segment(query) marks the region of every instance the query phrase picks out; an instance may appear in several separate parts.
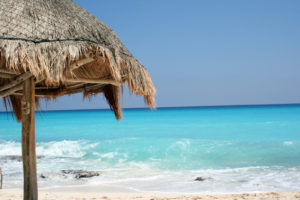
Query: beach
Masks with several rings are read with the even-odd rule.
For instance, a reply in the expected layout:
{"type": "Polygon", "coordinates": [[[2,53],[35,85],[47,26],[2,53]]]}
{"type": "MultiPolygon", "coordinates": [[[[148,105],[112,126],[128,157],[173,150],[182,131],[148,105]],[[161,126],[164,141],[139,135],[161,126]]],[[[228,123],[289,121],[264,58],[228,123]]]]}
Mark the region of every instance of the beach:
{"type": "Polygon", "coordinates": [[[300,56],[300,27],[298,23],[300,16],[300,1],[224,1],[148,1],[120,1],[48,0],[0,0],[0,183],[0,200],[89,200],[105,199],[156,200],[192,200],[207,199],[240,200],[300,199],[300,56]]]}
{"type": "MultiPolygon", "coordinates": [[[[249,194],[245,193],[241,194],[175,194],[153,193],[131,193],[117,192],[113,193],[80,192],[76,191],[70,192],[71,191],[61,192],[47,191],[41,190],[43,191],[39,191],[39,199],[42,200],[219,200],[281,200],[294,200],[300,199],[300,192],[278,193],[273,192],[271,193],[253,193],[249,194]]],[[[9,189],[5,190],[0,190],[0,200],[23,200],[22,190],[16,190],[9,189]]]]}
{"type": "MultiPolygon", "coordinates": [[[[141,196],[147,199],[184,199],[211,198],[215,197],[220,199],[233,198],[244,198],[253,199],[257,193],[257,198],[276,199],[287,199],[296,198],[298,194],[289,192],[300,191],[300,134],[300,105],[283,105],[277,106],[206,107],[176,108],[160,108],[154,112],[143,109],[130,109],[124,111],[124,121],[116,122],[113,118],[113,114],[108,110],[93,110],[71,111],[43,112],[36,116],[37,168],[38,184],[41,198],[46,198],[46,194],[54,200],[58,196],[67,195],[66,199],[102,198],[104,196],[114,199],[141,196]],[[82,178],[82,174],[94,175],[82,178]],[[232,196],[226,194],[237,194],[232,196]]],[[[0,127],[0,166],[4,175],[3,188],[0,199],[9,199],[12,194],[22,194],[23,180],[20,134],[20,125],[9,115],[0,113],[0,123],[6,125],[0,127]]]]}

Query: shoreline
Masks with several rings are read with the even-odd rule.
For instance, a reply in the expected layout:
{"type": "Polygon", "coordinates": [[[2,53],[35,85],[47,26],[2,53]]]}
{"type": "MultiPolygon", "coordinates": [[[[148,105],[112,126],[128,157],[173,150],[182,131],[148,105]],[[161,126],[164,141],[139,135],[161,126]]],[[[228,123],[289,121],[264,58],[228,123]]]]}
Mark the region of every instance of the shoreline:
{"type": "MultiPolygon", "coordinates": [[[[56,190],[41,189],[39,192],[39,199],[42,200],[56,199],[57,200],[121,200],[199,200],[210,200],[214,199],[231,200],[273,200],[271,199],[287,200],[300,199],[300,192],[280,192],[258,193],[252,193],[230,194],[192,194],[170,193],[158,193],[136,192],[126,192],[122,191],[106,192],[102,192],[76,191],[77,190],[69,191],[60,191],[56,190]]],[[[2,189],[0,192],[0,199],[3,200],[23,200],[23,191],[20,189],[2,189]]]]}

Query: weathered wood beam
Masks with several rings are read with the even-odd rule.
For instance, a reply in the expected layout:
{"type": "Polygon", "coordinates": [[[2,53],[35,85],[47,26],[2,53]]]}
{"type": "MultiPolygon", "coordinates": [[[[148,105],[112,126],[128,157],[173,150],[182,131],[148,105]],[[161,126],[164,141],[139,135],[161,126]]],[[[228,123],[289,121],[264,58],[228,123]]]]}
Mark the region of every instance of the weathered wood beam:
{"type": "Polygon", "coordinates": [[[76,83],[76,84],[63,87],[67,90],[69,90],[79,88],[85,85],[85,83],[76,83]]]}
{"type": "Polygon", "coordinates": [[[94,79],[78,78],[74,79],[68,78],[64,80],[67,82],[78,83],[83,83],[100,84],[109,84],[117,86],[121,86],[122,84],[123,83],[114,80],[108,79],[94,79]]]}
{"type": "Polygon", "coordinates": [[[95,59],[92,57],[87,57],[89,58],[85,58],[76,62],[72,64],[71,65],[70,67],[71,71],[72,71],[86,64],[93,62],[95,59]]]}
{"type": "MultiPolygon", "coordinates": [[[[13,95],[19,96],[23,96],[23,93],[18,91],[19,92],[14,93],[13,95]]],[[[47,97],[44,95],[40,95],[36,93],[35,92],[35,97],[47,97]]]]}
{"type": "Polygon", "coordinates": [[[32,77],[24,81],[23,87],[22,110],[22,154],[23,162],[24,184],[24,193],[23,200],[37,200],[38,198],[37,182],[36,161],[36,156],[35,133],[35,87],[34,78],[32,77]]]}
{"type": "Polygon", "coordinates": [[[11,79],[11,78],[15,78],[16,76],[17,75],[11,74],[0,72],[0,78],[11,79]]]}
{"type": "Polygon", "coordinates": [[[105,86],[105,84],[98,84],[94,85],[86,86],[85,90],[87,91],[96,90],[94,89],[99,89],[105,86]]]}
{"type": "MultiPolygon", "coordinates": [[[[56,96],[69,95],[78,93],[83,92],[87,92],[102,88],[103,87],[108,84],[96,84],[83,86],[86,84],[80,83],[80,84],[72,85],[73,86],[61,87],[50,88],[44,87],[36,87],[35,94],[36,97],[45,97],[56,96]]],[[[19,91],[17,91],[13,94],[16,95],[23,95],[23,93],[19,91]]]]}
{"type": "Polygon", "coordinates": [[[5,69],[0,68],[0,72],[3,73],[15,75],[17,75],[17,73],[13,71],[5,69]]]}
{"type": "Polygon", "coordinates": [[[36,86],[35,88],[36,90],[40,90],[53,89],[59,89],[59,87],[54,87],[40,86],[36,86]]]}
{"type": "Polygon", "coordinates": [[[30,72],[25,72],[25,73],[20,75],[20,76],[17,77],[13,80],[7,84],[0,87],[0,92],[6,90],[15,86],[23,82],[33,76],[32,75],[30,72]]]}
{"type": "Polygon", "coordinates": [[[49,86],[51,87],[43,86],[36,86],[36,91],[39,90],[48,90],[63,89],[71,89],[80,87],[84,85],[86,83],[77,83],[77,84],[65,86],[63,87],[53,87],[49,86]]]}
{"type": "MultiPolygon", "coordinates": [[[[90,85],[82,87],[77,86],[77,89],[74,85],[73,89],[72,87],[60,88],[42,89],[37,89],[35,93],[35,96],[38,97],[45,97],[56,96],[69,95],[78,93],[82,92],[86,92],[101,88],[105,86],[107,84],[97,84],[95,85],[90,85]]],[[[18,92],[16,92],[15,95],[22,95],[22,93],[18,92]]]]}
{"type": "MultiPolygon", "coordinates": [[[[73,90],[77,90],[75,89],[81,88],[86,84],[84,83],[78,83],[73,85],[62,87],[52,87],[36,86],[35,89],[35,96],[38,97],[45,97],[54,95],[58,95],[64,91],[68,91],[66,92],[73,90]]],[[[13,94],[16,95],[23,95],[22,91],[17,91],[13,94]]],[[[1,91],[0,93],[1,95],[1,91]]]]}
{"type": "Polygon", "coordinates": [[[5,97],[11,95],[12,95],[16,92],[20,90],[22,90],[23,86],[21,82],[20,84],[10,88],[8,90],[2,91],[0,93],[0,98],[5,97]]]}
{"type": "Polygon", "coordinates": [[[94,85],[86,86],[82,88],[80,88],[73,90],[66,91],[66,93],[64,94],[70,95],[82,92],[87,92],[97,89],[99,89],[105,86],[105,84],[96,84],[98,85],[94,85]]]}
{"type": "Polygon", "coordinates": [[[1,178],[0,185],[0,189],[2,189],[3,181],[3,176],[1,168],[0,169],[0,180],[1,178]]]}

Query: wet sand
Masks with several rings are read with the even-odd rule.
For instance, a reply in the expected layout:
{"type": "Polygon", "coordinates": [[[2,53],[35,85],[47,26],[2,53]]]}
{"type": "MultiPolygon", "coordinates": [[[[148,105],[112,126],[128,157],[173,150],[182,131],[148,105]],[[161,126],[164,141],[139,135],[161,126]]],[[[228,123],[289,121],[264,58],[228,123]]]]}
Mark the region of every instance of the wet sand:
{"type": "MultiPolygon", "coordinates": [[[[153,193],[125,192],[113,192],[107,193],[99,192],[89,192],[65,191],[52,191],[43,190],[39,192],[39,199],[42,200],[287,200],[300,199],[300,192],[284,192],[276,193],[278,192],[266,193],[256,193],[246,194],[248,193],[240,194],[175,194],[153,193]]],[[[22,190],[8,189],[0,190],[0,200],[22,200],[22,190]]]]}

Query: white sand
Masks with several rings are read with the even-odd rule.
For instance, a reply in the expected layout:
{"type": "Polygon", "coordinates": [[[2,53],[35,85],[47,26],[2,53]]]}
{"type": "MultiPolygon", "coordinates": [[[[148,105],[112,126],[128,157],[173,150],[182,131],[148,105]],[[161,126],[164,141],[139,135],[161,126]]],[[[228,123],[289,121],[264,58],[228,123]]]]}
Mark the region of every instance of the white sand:
{"type": "MultiPolygon", "coordinates": [[[[179,194],[166,194],[129,192],[98,193],[94,192],[80,192],[72,191],[74,192],[66,191],[67,192],[59,191],[51,191],[43,190],[39,192],[39,199],[42,200],[182,200],[213,200],[217,199],[224,200],[294,200],[300,200],[300,192],[278,193],[264,193],[242,194],[223,194],[213,195],[195,194],[191,195],[179,194]]],[[[0,191],[0,200],[22,200],[22,190],[15,190],[5,189],[0,191]]]]}

